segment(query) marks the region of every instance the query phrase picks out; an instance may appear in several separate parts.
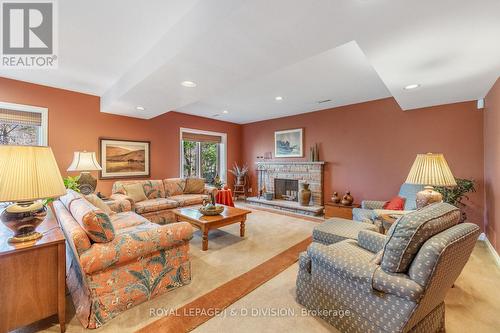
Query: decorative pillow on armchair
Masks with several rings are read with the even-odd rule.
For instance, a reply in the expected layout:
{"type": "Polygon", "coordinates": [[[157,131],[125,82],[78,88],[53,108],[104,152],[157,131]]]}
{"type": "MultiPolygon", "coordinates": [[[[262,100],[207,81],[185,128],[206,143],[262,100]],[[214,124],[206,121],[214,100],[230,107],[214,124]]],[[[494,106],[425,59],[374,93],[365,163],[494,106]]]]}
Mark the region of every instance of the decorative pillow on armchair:
{"type": "Polygon", "coordinates": [[[406,199],[402,197],[398,196],[397,196],[388,201],[384,204],[383,209],[390,210],[403,210],[404,208],[405,203],[406,199]]]}
{"type": "Polygon", "coordinates": [[[186,181],[186,185],[184,191],[185,194],[203,194],[205,189],[205,183],[204,179],[200,178],[187,178],[186,181]]]}

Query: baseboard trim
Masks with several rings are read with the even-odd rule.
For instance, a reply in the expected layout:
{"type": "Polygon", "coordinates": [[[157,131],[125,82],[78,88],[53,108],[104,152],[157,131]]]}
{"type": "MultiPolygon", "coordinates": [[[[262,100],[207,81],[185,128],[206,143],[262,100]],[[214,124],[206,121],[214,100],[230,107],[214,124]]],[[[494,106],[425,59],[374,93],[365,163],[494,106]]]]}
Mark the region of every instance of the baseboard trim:
{"type": "Polygon", "coordinates": [[[484,241],[492,255],[493,256],[497,266],[498,267],[500,268],[500,256],[488,239],[485,234],[486,233],[481,233],[479,237],[479,240],[484,241]]]}

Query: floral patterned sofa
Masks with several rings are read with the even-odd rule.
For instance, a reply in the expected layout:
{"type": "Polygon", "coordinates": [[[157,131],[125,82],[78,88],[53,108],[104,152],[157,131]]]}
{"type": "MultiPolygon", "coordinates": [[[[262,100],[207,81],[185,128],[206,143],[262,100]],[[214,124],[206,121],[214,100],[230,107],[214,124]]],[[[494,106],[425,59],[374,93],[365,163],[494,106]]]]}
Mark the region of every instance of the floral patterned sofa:
{"type": "Polygon", "coordinates": [[[172,178],[161,180],[141,180],[119,181],[113,183],[111,199],[115,200],[110,204],[118,211],[127,211],[131,210],[155,223],[164,224],[175,222],[175,217],[172,210],[178,207],[182,207],[200,204],[209,197],[211,193],[216,194],[216,188],[205,185],[196,193],[191,193],[194,191],[186,191],[190,180],[201,180],[193,178],[172,178]],[[142,184],[147,200],[136,202],[128,195],[124,186],[137,183],[142,184]]]}
{"type": "Polygon", "coordinates": [[[182,222],[165,225],[158,225],[131,211],[115,213],[99,209],[78,193],[68,190],[67,194],[53,203],[56,215],[66,237],[67,255],[67,263],[66,282],[74,303],[77,317],[85,328],[97,328],[127,309],[181,286],[190,283],[191,277],[189,255],[189,242],[192,237],[192,228],[188,223],[182,222]]]}

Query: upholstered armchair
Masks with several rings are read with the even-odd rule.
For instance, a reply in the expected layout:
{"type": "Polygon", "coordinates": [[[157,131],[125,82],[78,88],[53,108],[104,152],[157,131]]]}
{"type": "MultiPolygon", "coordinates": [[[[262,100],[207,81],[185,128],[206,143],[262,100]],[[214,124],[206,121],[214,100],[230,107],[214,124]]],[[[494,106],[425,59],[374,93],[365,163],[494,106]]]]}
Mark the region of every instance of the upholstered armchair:
{"type": "Polygon", "coordinates": [[[400,218],[391,228],[386,236],[370,230],[359,231],[358,240],[348,239],[329,245],[314,243],[299,257],[299,271],[297,279],[297,301],[343,332],[439,332],[444,330],[444,298],[468,260],[479,234],[478,225],[467,223],[457,224],[461,213],[454,207],[445,203],[438,203],[408,214],[400,218]]]}
{"type": "Polygon", "coordinates": [[[389,214],[394,213],[403,214],[407,213],[416,209],[416,194],[424,188],[422,185],[407,184],[403,184],[400,189],[398,196],[402,197],[406,199],[403,211],[397,211],[383,210],[383,207],[386,201],[369,200],[365,200],[361,202],[361,208],[353,208],[353,220],[371,223],[375,222],[379,214],[389,214]]]}

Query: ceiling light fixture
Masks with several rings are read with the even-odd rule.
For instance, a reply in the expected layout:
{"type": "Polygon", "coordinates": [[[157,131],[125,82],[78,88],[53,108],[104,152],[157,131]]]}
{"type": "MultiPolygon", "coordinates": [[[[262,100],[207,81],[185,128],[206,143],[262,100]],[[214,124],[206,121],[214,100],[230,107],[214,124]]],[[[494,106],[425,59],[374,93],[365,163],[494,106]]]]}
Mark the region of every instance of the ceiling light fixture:
{"type": "Polygon", "coordinates": [[[224,114],[228,114],[229,113],[228,110],[223,110],[222,113],[224,114]]]}
{"type": "Polygon", "coordinates": [[[196,87],[198,85],[194,82],[190,81],[183,81],[182,83],[181,81],[181,85],[185,87],[192,88],[196,87]]]}
{"type": "Polygon", "coordinates": [[[406,86],[405,85],[404,90],[412,90],[420,87],[420,84],[411,84],[406,86]]]}
{"type": "Polygon", "coordinates": [[[279,96],[275,97],[275,100],[278,101],[282,101],[283,99],[283,97],[282,96],[279,96]]]}
{"type": "Polygon", "coordinates": [[[146,109],[142,106],[136,106],[136,110],[140,111],[144,111],[146,109]]]}

